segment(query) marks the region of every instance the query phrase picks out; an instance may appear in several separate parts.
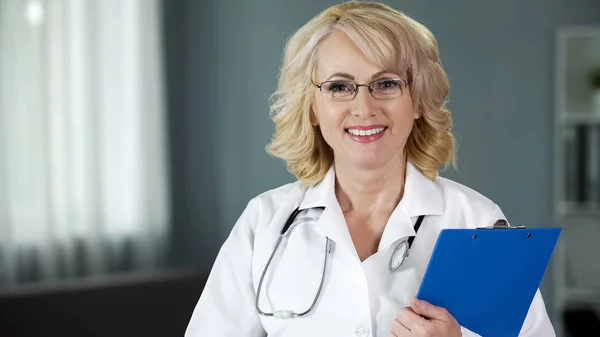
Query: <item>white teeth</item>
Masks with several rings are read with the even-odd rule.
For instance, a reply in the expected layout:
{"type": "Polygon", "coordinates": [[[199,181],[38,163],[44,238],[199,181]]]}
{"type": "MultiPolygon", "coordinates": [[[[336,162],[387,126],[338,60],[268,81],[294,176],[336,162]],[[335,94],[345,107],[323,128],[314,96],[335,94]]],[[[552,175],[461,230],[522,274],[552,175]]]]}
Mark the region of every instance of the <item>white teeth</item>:
{"type": "Polygon", "coordinates": [[[381,127],[381,128],[370,129],[366,130],[350,129],[347,130],[349,133],[355,136],[368,136],[372,135],[377,134],[384,131],[386,129],[385,127],[381,127]]]}

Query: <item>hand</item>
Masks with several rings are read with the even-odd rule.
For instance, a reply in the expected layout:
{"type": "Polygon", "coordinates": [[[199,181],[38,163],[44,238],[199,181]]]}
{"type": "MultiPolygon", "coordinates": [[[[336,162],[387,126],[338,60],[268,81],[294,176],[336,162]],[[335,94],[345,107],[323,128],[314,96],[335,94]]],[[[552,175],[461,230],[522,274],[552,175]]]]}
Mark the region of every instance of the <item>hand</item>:
{"type": "Polygon", "coordinates": [[[411,306],[400,309],[392,325],[392,330],[387,337],[407,337],[411,336],[418,337],[461,337],[462,335],[460,327],[458,323],[450,313],[445,309],[441,307],[435,306],[425,301],[419,300],[412,296],[411,301],[411,306]]]}

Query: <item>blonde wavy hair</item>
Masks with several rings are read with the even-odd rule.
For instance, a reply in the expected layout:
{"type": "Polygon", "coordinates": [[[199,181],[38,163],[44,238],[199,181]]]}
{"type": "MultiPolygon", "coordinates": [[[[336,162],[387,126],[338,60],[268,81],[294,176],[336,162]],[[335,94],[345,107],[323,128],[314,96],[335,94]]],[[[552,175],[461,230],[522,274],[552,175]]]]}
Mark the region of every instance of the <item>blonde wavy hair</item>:
{"type": "Polygon", "coordinates": [[[451,131],[452,125],[451,113],[445,106],[449,90],[448,78],[440,63],[437,41],[429,29],[405,14],[380,3],[373,2],[349,1],[326,9],[300,28],[287,42],[279,78],[278,88],[271,98],[271,116],[275,124],[275,132],[270,143],[266,148],[268,153],[285,161],[289,171],[306,185],[313,186],[322,180],[333,162],[333,151],[325,141],[318,126],[311,125],[315,90],[313,76],[317,61],[318,48],[335,29],[345,33],[365,55],[387,71],[399,74],[407,74],[413,105],[421,117],[417,119],[406,144],[406,156],[424,175],[433,180],[437,177],[442,166],[451,162],[455,165],[455,141],[451,131]]]}

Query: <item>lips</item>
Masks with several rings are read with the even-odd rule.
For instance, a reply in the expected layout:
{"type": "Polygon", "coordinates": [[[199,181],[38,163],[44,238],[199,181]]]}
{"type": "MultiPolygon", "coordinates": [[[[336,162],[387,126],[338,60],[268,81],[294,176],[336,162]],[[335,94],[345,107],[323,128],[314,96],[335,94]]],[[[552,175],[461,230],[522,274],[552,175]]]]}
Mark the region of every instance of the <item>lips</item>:
{"type": "Polygon", "coordinates": [[[373,125],[371,126],[351,126],[345,129],[346,133],[350,139],[359,143],[368,143],[373,142],[381,138],[385,133],[388,128],[387,126],[379,125],[373,125]]]}
{"type": "Polygon", "coordinates": [[[386,130],[387,127],[376,127],[378,128],[360,129],[354,128],[350,128],[346,129],[346,133],[347,132],[354,136],[369,136],[373,135],[378,134],[386,130]]]}

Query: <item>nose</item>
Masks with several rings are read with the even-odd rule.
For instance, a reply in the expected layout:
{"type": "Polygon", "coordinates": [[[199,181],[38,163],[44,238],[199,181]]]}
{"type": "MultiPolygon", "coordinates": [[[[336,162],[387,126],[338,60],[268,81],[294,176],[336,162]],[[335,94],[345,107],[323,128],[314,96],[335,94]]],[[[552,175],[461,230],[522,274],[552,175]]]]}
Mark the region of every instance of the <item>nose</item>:
{"type": "Polygon", "coordinates": [[[362,119],[367,119],[375,115],[375,110],[373,106],[374,100],[369,90],[369,87],[365,86],[362,86],[357,88],[358,91],[353,101],[354,103],[352,110],[353,115],[362,119]]]}

